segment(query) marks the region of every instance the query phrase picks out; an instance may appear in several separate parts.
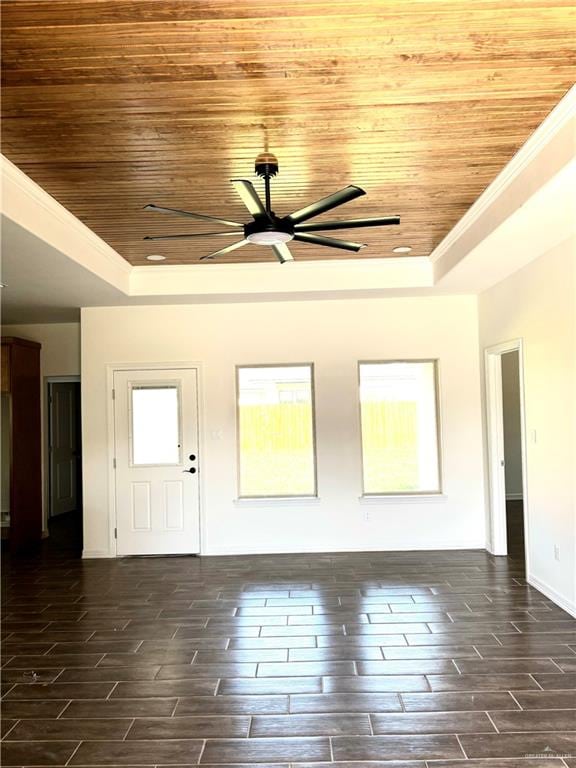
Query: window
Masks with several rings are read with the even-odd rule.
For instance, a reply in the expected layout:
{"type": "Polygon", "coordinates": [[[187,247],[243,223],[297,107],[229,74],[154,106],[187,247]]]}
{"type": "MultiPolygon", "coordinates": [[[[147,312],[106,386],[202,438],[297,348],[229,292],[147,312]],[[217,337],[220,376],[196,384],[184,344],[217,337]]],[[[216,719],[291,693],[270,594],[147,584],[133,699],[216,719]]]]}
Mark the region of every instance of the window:
{"type": "Polygon", "coordinates": [[[312,365],[287,365],[278,366],[239,367],[237,372],[239,449],[239,497],[316,496],[316,481],[312,365]]]}
{"type": "Polygon", "coordinates": [[[131,387],[132,425],[132,465],[174,465],[180,463],[179,389],[175,386],[164,385],[138,386],[131,387]]]}
{"type": "Polygon", "coordinates": [[[364,495],[440,493],[440,471],[437,406],[437,361],[393,362],[363,362],[359,364],[360,394],[364,495]]]}

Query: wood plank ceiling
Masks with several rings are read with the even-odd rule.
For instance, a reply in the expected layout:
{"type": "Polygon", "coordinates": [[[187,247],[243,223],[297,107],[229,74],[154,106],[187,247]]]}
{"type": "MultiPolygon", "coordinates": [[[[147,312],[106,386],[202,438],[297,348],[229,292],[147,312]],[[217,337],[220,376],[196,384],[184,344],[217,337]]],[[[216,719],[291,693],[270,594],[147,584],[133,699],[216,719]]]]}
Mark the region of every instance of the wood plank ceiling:
{"type": "MultiPolygon", "coordinates": [[[[374,230],[347,230],[333,234],[369,244],[359,255],[300,243],[290,244],[296,259],[389,257],[395,245],[411,245],[411,256],[428,256],[574,82],[576,9],[570,0],[282,0],[69,0],[3,0],[3,153],[135,266],[152,252],[168,257],[164,264],[197,263],[200,256],[223,246],[222,238],[152,244],[143,241],[143,235],[211,231],[203,223],[144,212],[141,207],[150,202],[245,222],[248,215],[228,181],[231,177],[253,178],[254,156],[267,147],[280,158],[280,175],[273,182],[273,206],[281,216],[354,182],[369,194],[325,215],[330,219],[401,214],[402,225],[374,230]]],[[[273,260],[270,250],[252,244],[221,259],[229,262],[273,260]]]]}

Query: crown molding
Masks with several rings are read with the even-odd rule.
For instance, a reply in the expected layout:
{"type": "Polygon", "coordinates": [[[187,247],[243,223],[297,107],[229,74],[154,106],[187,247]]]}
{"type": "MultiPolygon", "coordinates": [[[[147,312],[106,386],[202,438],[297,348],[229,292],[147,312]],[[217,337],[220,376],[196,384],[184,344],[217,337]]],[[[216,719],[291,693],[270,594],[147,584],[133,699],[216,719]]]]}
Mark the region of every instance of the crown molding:
{"type": "Polygon", "coordinates": [[[576,85],[570,89],[534,132],[527,140],[493,181],[428,257],[432,264],[438,262],[452,247],[482,216],[552,140],[570,121],[576,117],[576,85]]]}

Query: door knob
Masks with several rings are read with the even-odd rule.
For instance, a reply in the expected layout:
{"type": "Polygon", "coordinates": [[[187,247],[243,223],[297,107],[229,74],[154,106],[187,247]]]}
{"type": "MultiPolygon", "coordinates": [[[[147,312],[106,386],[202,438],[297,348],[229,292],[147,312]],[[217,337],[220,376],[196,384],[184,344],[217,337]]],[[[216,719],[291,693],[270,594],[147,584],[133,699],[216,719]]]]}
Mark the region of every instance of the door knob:
{"type": "Polygon", "coordinates": [[[196,473],[197,471],[195,467],[192,467],[190,468],[182,471],[184,472],[192,474],[196,473]]]}
{"type": "Polygon", "coordinates": [[[196,457],[194,454],[190,454],[189,456],[189,460],[192,461],[193,461],[197,458],[196,457]]]}

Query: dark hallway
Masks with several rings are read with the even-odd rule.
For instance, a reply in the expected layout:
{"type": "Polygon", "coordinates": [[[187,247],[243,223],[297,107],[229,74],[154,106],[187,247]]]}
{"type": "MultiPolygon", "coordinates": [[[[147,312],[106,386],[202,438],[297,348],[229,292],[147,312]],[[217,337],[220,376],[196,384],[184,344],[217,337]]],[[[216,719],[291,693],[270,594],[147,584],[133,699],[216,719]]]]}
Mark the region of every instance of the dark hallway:
{"type": "Polygon", "coordinates": [[[525,556],[525,541],[524,530],[523,507],[523,500],[506,500],[507,539],[509,556],[515,559],[523,561],[525,556]]]}

